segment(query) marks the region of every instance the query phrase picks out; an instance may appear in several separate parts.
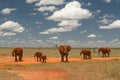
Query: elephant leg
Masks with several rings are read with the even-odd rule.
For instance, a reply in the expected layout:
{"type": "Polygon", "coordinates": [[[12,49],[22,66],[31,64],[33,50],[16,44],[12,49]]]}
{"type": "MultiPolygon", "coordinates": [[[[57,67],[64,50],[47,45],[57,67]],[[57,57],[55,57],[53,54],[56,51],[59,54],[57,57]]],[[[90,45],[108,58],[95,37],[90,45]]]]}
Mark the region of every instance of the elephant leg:
{"type": "Polygon", "coordinates": [[[64,60],[64,55],[61,54],[61,62],[65,61],[64,60]]]}
{"type": "Polygon", "coordinates": [[[46,63],[46,59],[44,59],[45,64],[46,63]]]}
{"type": "Polygon", "coordinates": [[[86,55],[84,53],[83,55],[83,59],[86,59],[86,55]]]}
{"type": "Polygon", "coordinates": [[[39,57],[39,58],[41,62],[41,57],[39,57]]]}
{"type": "Polygon", "coordinates": [[[107,53],[107,57],[109,57],[109,53],[107,53]]]}
{"type": "Polygon", "coordinates": [[[22,61],[22,55],[19,55],[19,61],[22,61]]]}
{"type": "Polygon", "coordinates": [[[89,59],[91,59],[91,53],[89,56],[89,59]]]}
{"type": "Polygon", "coordinates": [[[68,62],[68,55],[66,55],[66,62],[68,62]]]}
{"type": "Polygon", "coordinates": [[[37,61],[38,63],[38,58],[39,58],[37,55],[37,61]]]}
{"type": "Polygon", "coordinates": [[[42,57],[42,61],[44,64],[44,59],[42,57]]]}
{"type": "Polygon", "coordinates": [[[46,62],[44,57],[43,59],[43,63],[45,63],[46,62]]]}
{"type": "Polygon", "coordinates": [[[104,57],[107,57],[106,53],[104,53],[104,57]]]}
{"type": "Polygon", "coordinates": [[[15,62],[17,62],[17,55],[15,55],[15,62]]]}
{"type": "Polygon", "coordinates": [[[102,53],[102,57],[105,57],[105,55],[106,54],[102,53]]]}

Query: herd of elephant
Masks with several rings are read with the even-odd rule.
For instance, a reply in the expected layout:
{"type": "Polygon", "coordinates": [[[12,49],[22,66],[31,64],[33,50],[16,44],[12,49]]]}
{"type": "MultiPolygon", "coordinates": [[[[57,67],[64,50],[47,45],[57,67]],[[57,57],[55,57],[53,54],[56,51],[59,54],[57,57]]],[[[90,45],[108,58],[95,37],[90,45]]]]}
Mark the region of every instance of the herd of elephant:
{"type": "MultiPolygon", "coordinates": [[[[61,62],[65,62],[63,61],[68,62],[68,57],[70,50],[71,52],[71,47],[68,45],[62,45],[58,47],[59,52],[61,56],[61,62]],[[67,60],[64,60],[64,56],[66,59],[67,60]]],[[[15,48],[14,48],[12,52],[12,56],[16,57],[15,58],[15,62],[20,61],[22,61],[23,53],[23,49],[19,47],[15,48]]],[[[109,47],[102,47],[98,49],[98,52],[99,56],[101,52],[102,56],[103,57],[109,57],[110,55],[111,50],[110,49],[109,47]]],[[[43,52],[36,52],[34,55],[34,59],[36,60],[37,58],[37,61],[42,61],[43,63],[46,62],[47,56],[43,54],[41,53],[43,52]]],[[[83,55],[83,59],[91,59],[91,50],[89,49],[82,49],[84,50],[80,51],[80,55],[83,55]]]]}

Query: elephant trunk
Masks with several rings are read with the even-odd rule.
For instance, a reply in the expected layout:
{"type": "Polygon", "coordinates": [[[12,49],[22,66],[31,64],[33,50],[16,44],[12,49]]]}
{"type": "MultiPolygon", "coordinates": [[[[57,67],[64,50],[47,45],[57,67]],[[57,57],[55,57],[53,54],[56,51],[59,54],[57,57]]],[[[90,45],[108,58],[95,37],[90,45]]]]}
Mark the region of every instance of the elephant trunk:
{"type": "Polygon", "coordinates": [[[15,55],[14,54],[14,50],[12,53],[13,58],[15,55]]]}

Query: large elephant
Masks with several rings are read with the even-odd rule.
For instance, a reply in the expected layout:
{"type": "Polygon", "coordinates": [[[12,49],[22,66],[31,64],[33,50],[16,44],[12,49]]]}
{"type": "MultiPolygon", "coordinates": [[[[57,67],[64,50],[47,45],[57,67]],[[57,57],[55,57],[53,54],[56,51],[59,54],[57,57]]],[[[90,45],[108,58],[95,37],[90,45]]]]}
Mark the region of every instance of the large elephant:
{"type": "Polygon", "coordinates": [[[98,52],[99,56],[101,51],[102,54],[102,57],[109,57],[110,55],[111,50],[110,49],[109,47],[102,47],[100,48],[99,48],[98,52]]]}
{"type": "Polygon", "coordinates": [[[66,58],[66,62],[68,62],[68,56],[71,49],[72,48],[68,45],[63,45],[59,46],[58,50],[59,48],[59,52],[61,56],[61,62],[64,62],[64,55],[66,58]]]}
{"type": "Polygon", "coordinates": [[[19,47],[15,48],[14,48],[12,52],[12,56],[14,57],[15,55],[15,62],[17,62],[18,60],[17,56],[18,58],[19,56],[19,61],[23,61],[22,60],[23,54],[23,49],[19,47]]]}
{"type": "Polygon", "coordinates": [[[83,49],[80,53],[81,56],[83,53],[83,59],[91,59],[91,50],[87,49],[83,49]]]}
{"type": "Polygon", "coordinates": [[[37,57],[37,62],[40,61],[41,61],[42,53],[43,52],[36,52],[34,55],[34,59],[35,61],[37,57]]]}

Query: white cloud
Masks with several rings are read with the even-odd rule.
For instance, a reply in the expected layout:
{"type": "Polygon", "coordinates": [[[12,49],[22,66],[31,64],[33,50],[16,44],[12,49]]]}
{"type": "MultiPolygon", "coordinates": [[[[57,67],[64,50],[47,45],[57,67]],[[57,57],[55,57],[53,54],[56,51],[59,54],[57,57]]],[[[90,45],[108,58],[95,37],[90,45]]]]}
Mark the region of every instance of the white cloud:
{"type": "Polygon", "coordinates": [[[7,21],[5,22],[4,23],[0,25],[0,30],[2,33],[0,34],[9,35],[15,35],[15,32],[20,33],[24,31],[26,29],[18,23],[16,22],[11,21],[7,21]],[[7,32],[6,33],[6,31],[7,31],[7,32]],[[8,33],[8,31],[9,31],[9,32],[8,33]]]}
{"type": "Polygon", "coordinates": [[[105,14],[103,17],[99,17],[100,20],[96,22],[98,22],[104,24],[106,24],[111,23],[113,18],[115,17],[112,15],[105,14]]]}
{"type": "Polygon", "coordinates": [[[81,4],[77,1],[72,1],[74,2],[71,2],[67,4],[66,4],[65,8],[62,9],[58,11],[55,11],[52,16],[48,17],[48,20],[55,20],[59,21],[64,20],[77,20],[88,19],[92,14],[89,10],[81,8],[81,4]]]}
{"type": "Polygon", "coordinates": [[[111,3],[113,1],[111,0],[102,0],[106,3],[111,3]]]}
{"type": "Polygon", "coordinates": [[[100,23],[107,24],[109,23],[113,20],[108,19],[103,19],[98,21],[96,21],[100,23]]]}
{"type": "Polygon", "coordinates": [[[108,42],[111,43],[119,42],[119,39],[113,39],[115,40],[108,42]]]}
{"type": "Polygon", "coordinates": [[[41,21],[37,21],[36,20],[35,24],[39,25],[43,23],[41,21]]]}
{"type": "MultiPolygon", "coordinates": [[[[51,28],[46,30],[43,32],[38,33],[40,34],[49,34],[61,32],[66,32],[65,28],[51,28]]],[[[69,31],[68,28],[67,31],[69,31]]]]}
{"type": "Polygon", "coordinates": [[[1,13],[4,14],[10,14],[11,12],[16,10],[16,8],[6,8],[2,10],[1,13]]]}
{"type": "Polygon", "coordinates": [[[117,20],[112,23],[106,26],[101,26],[98,28],[103,29],[111,29],[116,28],[120,28],[120,20],[117,20]]]}
{"type": "Polygon", "coordinates": [[[78,26],[82,24],[78,24],[78,20],[63,20],[57,25],[62,27],[65,28],[71,28],[69,29],[74,28],[74,26],[78,26]]]}
{"type": "Polygon", "coordinates": [[[87,32],[87,30],[85,30],[83,31],[79,32],[82,34],[87,32]]]}
{"type": "Polygon", "coordinates": [[[26,0],[26,3],[31,3],[29,4],[36,2],[40,0],[26,0]]]}
{"type": "Polygon", "coordinates": [[[36,10],[39,10],[37,11],[43,12],[48,11],[52,12],[58,9],[54,6],[42,6],[36,10]]]}
{"type": "Polygon", "coordinates": [[[93,38],[98,37],[94,34],[90,34],[89,36],[88,34],[88,38],[93,38]]]}
{"type": "Polygon", "coordinates": [[[89,2],[86,4],[89,6],[91,6],[91,3],[89,2]]]}
{"type": "Polygon", "coordinates": [[[50,37],[50,39],[54,39],[55,40],[59,38],[56,36],[52,36],[54,37],[50,37]]]}
{"type": "Polygon", "coordinates": [[[16,33],[10,32],[4,32],[0,31],[0,36],[12,36],[16,35],[16,33]]]}
{"type": "Polygon", "coordinates": [[[102,40],[98,40],[95,42],[100,43],[104,43],[106,42],[102,40]]]}
{"type": "Polygon", "coordinates": [[[49,14],[47,13],[42,14],[46,16],[49,14]]]}
{"type": "Polygon", "coordinates": [[[101,11],[102,10],[97,10],[97,13],[100,13],[101,11]]]}
{"type": "Polygon", "coordinates": [[[49,5],[59,5],[64,4],[64,0],[40,0],[39,2],[34,5],[38,6],[49,5]]]}
{"type": "Polygon", "coordinates": [[[89,10],[81,8],[81,4],[77,1],[73,1],[68,3],[67,3],[65,7],[65,8],[62,9],[54,12],[53,15],[50,16],[46,19],[50,20],[59,21],[58,26],[60,27],[58,28],[53,28],[43,31],[45,32],[41,32],[39,33],[46,34],[55,33],[59,32],[63,32],[75,30],[77,27],[81,25],[79,22],[80,20],[85,19],[89,19],[87,18],[91,17],[92,14],[89,10]]]}

